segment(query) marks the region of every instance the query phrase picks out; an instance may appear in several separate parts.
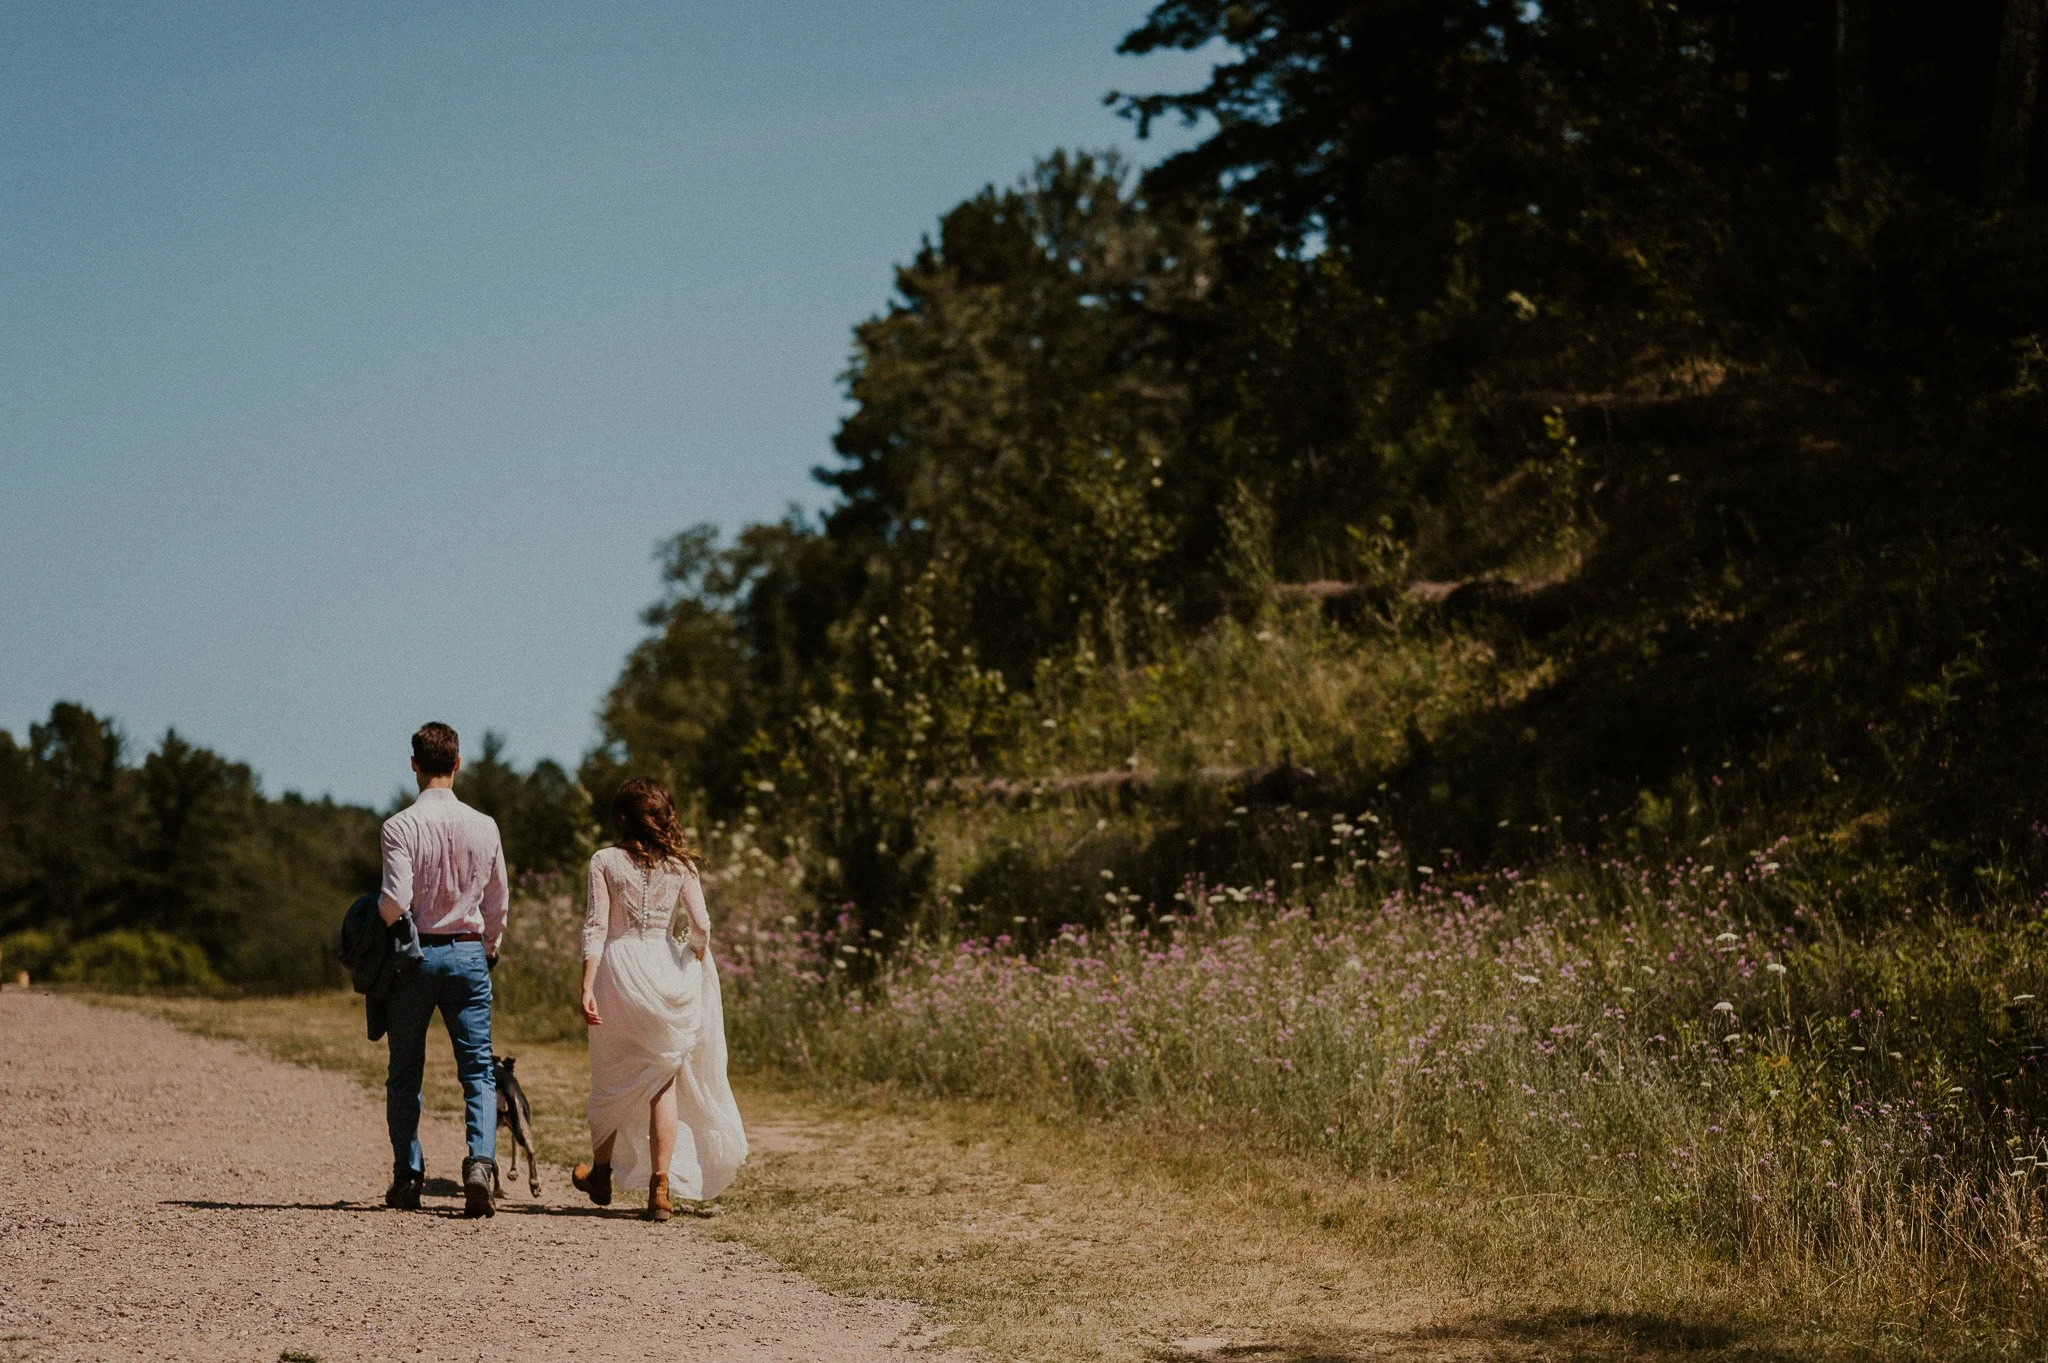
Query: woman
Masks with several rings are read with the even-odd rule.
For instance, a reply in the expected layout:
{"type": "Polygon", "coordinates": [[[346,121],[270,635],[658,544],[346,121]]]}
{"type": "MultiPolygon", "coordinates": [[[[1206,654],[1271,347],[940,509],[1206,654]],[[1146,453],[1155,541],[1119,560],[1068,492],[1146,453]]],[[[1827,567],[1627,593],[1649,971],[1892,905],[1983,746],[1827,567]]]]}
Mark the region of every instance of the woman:
{"type": "Polygon", "coordinates": [[[696,854],[687,844],[668,791],[659,782],[637,777],[622,786],[612,805],[619,844],[596,852],[588,867],[588,903],[583,938],[582,1009],[588,1026],[591,1087],[588,1108],[594,1159],[574,1170],[571,1181],[598,1205],[610,1204],[614,1171],[629,1186],[648,1179],[647,1220],[665,1221],[673,1214],[671,1195],[707,1201],[728,1186],[747,1154],[745,1132],[728,1083],[722,1008],[696,854]],[[678,907],[686,909],[687,950],[674,936],[678,907]]]}

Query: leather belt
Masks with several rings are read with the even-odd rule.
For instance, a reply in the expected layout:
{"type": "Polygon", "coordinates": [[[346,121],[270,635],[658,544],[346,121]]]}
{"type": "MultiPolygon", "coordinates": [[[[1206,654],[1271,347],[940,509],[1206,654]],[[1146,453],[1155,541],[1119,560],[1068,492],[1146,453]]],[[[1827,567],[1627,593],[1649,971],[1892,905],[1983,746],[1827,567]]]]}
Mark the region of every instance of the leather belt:
{"type": "Polygon", "coordinates": [[[445,946],[460,942],[482,942],[481,932],[471,931],[451,934],[419,933],[419,940],[423,946],[445,946]]]}

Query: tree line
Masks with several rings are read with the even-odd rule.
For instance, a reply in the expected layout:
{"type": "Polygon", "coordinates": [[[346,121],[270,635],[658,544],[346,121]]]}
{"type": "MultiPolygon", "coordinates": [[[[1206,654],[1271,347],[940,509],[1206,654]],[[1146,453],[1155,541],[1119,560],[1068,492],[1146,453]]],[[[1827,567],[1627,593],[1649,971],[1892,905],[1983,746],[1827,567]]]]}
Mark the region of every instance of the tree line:
{"type": "MultiPolygon", "coordinates": [[[[61,702],[19,742],[0,730],[0,970],[122,986],[308,988],[340,981],[334,946],[342,905],[379,884],[378,811],[290,793],[266,798],[252,769],[189,742],[173,729],[137,761],[116,723],[74,703],[61,702]]],[[[497,818],[514,872],[545,874],[576,862],[592,847],[588,797],[559,765],[544,760],[521,772],[505,759],[503,737],[487,732],[458,780],[462,797],[497,818]]]]}
{"type": "Polygon", "coordinates": [[[0,968],[134,985],[205,986],[227,979],[288,989],[333,981],[331,940],[344,896],[377,883],[376,817],[370,810],[292,796],[268,800],[250,769],[188,742],[172,730],[136,763],[115,724],[74,703],[57,703],[44,723],[31,725],[25,745],[0,730],[0,968]]]}

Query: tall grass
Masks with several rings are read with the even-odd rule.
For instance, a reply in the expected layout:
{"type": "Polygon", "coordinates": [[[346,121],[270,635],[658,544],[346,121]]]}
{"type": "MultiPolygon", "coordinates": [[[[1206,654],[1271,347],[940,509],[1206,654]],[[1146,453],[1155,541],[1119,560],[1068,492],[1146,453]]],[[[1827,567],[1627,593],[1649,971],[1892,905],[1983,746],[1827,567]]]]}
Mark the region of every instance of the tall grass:
{"type": "Polygon", "coordinates": [[[1796,1281],[1818,1310],[1847,1306],[2038,1345],[2048,1296],[2040,1001],[2048,992],[2048,950],[2035,909],[1996,924],[1927,916],[1854,939],[1780,846],[1723,866],[1577,861],[1536,876],[1415,866],[1362,822],[1294,815],[1345,856],[1346,868],[1319,888],[1189,883],[1166,912],[1135,904],[1101,929],[1067,928],[1029,952],[1009,936],[914,943],[885,959],[845,927],[821,933],[770,920],[745,924],[727,945],[736,1054],[838,1084],[890,1083],[930,1094],[998,1098],[1054,1115],[1134,1118],[1207,1128],[1324,1154],[1339,1167],[1420,1179],[1477,1195],[1595,1200],[1642,1234],[1675,1234],[1796,1281]]]}

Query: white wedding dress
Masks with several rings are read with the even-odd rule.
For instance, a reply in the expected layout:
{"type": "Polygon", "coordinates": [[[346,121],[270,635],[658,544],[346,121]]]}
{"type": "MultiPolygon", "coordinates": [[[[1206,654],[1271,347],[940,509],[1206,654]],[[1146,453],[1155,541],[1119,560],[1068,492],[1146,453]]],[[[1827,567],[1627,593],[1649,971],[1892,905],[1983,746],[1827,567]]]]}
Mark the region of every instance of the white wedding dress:
{"type": "Polygon", "coordinates": [[[747,1154],[746,1134],[728,1082],[726,1044],[718,974],[708,946],[710,926],[697,873],[678,863],[645,867],[622,848],[611,847],[590,858],[583,949],[585,959],[599,959],[593,991],[601,1024],[588,1029],[590,1070],[589,1123],[595,1147],[615,1135],[611,1164],[619,1187],[646,1186],[652,1174],[648,1131],[650,1102],[665,1085],[674,1081],[680,1130],[668,1172],[671,1194],[693,1200],[713,1199],[731,1183],[747,1154]],[[671,932],[679,906],[687,909],[687,944],[671,932]]]}

